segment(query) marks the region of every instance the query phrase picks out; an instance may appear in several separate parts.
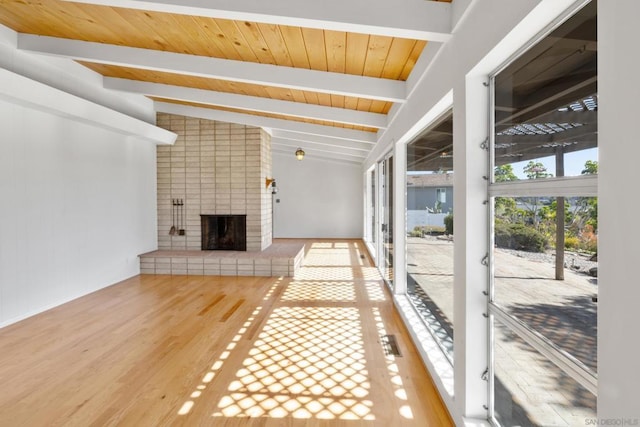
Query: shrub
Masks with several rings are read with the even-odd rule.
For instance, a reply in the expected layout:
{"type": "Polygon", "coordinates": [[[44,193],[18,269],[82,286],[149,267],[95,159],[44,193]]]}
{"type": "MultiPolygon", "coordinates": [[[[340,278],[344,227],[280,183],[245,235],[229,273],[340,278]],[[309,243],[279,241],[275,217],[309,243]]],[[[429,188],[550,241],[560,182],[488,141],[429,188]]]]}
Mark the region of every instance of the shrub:
{"type": "Polygon", "coordinates": [[[444,217],[445,229],[446,234],[451,235],[453,235],[453,215],[454,214],[450,213],[448,215],[444,217]]]}
{"type": "Polygon", "coordinates": [[[597,252],[597,236],[594,232],[593,225],[587,224],[584,228],[580,234],[580,248],[586,251],[594,253],[597,252]]]}
{"type": "Polygon", "coordinates": [[[582,242],[581,247],[584,250],[591,253],[597,253],[597,237],[594,237],[594,238],[584,242],[582,242]]]}
{"type": "Polygon", "coordinates": [[[495,229],[495,242],[498,247],[534,252],[543,252],[547,246],[547,241],[543,234],[532,228],[520,223],[511,224],[513,223],[496,222],[495,229]]]}
{"type": "Polygon", "coordinates": [[[570,236],[566,236],[565,239],[564,245],[565,249],[577,249],[580,245],[580,240],[578,237],[570,236]]]}
{"type": "Polygon", "coordinates": [[[408,236],[413,237],[422,237],[426,234],[433,235],[440,235],[445,233],[445,227],[439,226],[415,226],[413,230],[408,231],[408,236]]]}
{"type": "Polygon", "coordinates": [[[413,230],[409,232],[409,236],[412,237],[422,237],[423,235],[423,230],[420,226],[416,226],[413,230]]]}
{"type": "Polygon", "coordinates": [[[509,230],[509,224],[501,221],[496,220],[495,227],[495,238],[494,236],[496,246],[506,248],[511,248],[511,234],[509,230]]]}

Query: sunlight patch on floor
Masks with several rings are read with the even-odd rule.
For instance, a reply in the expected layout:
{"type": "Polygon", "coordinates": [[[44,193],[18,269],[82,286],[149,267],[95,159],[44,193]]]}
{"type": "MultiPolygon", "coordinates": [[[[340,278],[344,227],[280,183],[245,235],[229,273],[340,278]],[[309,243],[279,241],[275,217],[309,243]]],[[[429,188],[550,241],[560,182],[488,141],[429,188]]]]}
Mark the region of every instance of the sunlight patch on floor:
{"type": "Polygon", "coordinates": [[[380,282],[368,282],[364,284],[367,295],[369,301],[379,301],[381,302],[386,300],[385,292],[383,287],[384,285],[380,282]]]}
{"type": "Polygon", "coordinates": [[[356,294],[353,282],[337,282],[315,281],[308,281],[300,282],[294,281],[289,284],[281,299],[283,301],[319,301],[342,302],[350,302],[356,300],[356,294]]]}
{"type": "Polygon", "coordinates": [[[332,307],[281,307],[274,310],[243,364],[228,388],[229,393],[219,401],[214,417],[253,417],[257,416],[355,420],[373,420],[372,402],[366,398],[370,392],[369,375],[367,371],[360,316],[358,308],[332,307]]]}
{"type": "MultiPolygon", "coordinates": [[[[407,395],[396,359],[396,356],[390,355],[385,356],[386,360],[387,369],[391,378],[392,387],[394,388],[394,394],[398,402],[395,402],[399,408],[399,415],[406,419],[413,419],[413,413],[408,403],[407,395]]],[[[387,332],[379,308],[373,306],[372,313],[375,320],[379,336],[386,336],[387,332]]]]}
{"type": "MultiPolygon", "coordinates": [[[[252,313],[250,317],[246,320],[231,342],[229,343],[224,352],[222,352],[218,359],[204,375],[201,382],[191,394],[190,399],[196,399],[201,396],[202,392],[214,378],[216,374],[222,367],[225,361],[229,357],[230,353],[236,346],[251,325],[262,310],[262,307],[257,307],[252,313]]],[[[195,404],[196,400],[186,400],[177,412],[181,416],[189,414],[195,404]]],[[[282,280],[278,280],[270,288],[267,293],[265,300],[271,297],[274,292],[281,284],[282,280]]]]}

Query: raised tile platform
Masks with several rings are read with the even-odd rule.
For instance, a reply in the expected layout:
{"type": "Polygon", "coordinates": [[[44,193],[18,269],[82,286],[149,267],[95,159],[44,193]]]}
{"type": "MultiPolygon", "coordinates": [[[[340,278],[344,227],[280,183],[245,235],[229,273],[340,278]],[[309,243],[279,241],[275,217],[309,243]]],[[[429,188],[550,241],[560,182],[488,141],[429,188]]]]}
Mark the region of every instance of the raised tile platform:
{"type": "Polygon", "coordinates": [[[305,250],[305,242],[292,239],[274,239],[273,244],[262,252],[220,251],[168,250],[158,250],[139,255],[141,274],[194,275],[249,276],[282,276],[293,277],[301,266],[305,250]]]}

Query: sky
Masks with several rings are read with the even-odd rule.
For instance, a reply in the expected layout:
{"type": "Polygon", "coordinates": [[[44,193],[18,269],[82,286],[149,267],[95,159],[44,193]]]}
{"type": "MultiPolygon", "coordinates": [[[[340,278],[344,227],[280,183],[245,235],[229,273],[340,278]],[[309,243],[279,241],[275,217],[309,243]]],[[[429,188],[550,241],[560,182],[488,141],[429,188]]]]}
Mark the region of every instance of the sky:
{"type": "MultiPolygon", "coordinates": [[[[565,154],[565,176],[579,176],[584,168],[585,163],[587,160],[598,161],[598,148],[593,148],[591,149],[583,150],[565,154]]],[[[552,156],[534,160],[544,164],[548,173],[552,173],[556,177],[555,168],[555,156],[552,156]]],[[[523,169],[529,161],[522,162],[517,162],[512,164],[513,170],[517,177],[523,180],[527,178],[523,171],[523,169]]]]}
{"type": "MultiPolygon", "coordinates": [[[[565,176],[579,176],[584,168],[585,163],[587,160],[598,161],[598,148],[593,148],[565,154],[565,176]]],[[[534,160],[544,164],[547,169],[547,172],[556,176],[555,167],[555,155],[534,160]]],[[[523,169],[529,161],[512,163],[513,171],[519,179],[527,179],[526,175],[524,174],[523,169]]],[[[411,171],[407,174],[421,174],[426,172],[420,171],[411,171]]],[[[432,173],[434,171],[428,171],[432,173]]]]}

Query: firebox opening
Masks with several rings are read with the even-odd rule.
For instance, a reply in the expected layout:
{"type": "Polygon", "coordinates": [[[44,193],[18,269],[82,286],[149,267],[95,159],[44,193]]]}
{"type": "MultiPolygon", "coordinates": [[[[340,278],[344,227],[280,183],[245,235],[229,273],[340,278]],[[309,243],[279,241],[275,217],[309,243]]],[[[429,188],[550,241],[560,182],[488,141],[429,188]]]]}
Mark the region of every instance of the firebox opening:
{"type": "Polygon", "coordinates": [[[201,215],[202,246],[202,250],[225,250],[246,251],[246,215],[201,215]]]}

